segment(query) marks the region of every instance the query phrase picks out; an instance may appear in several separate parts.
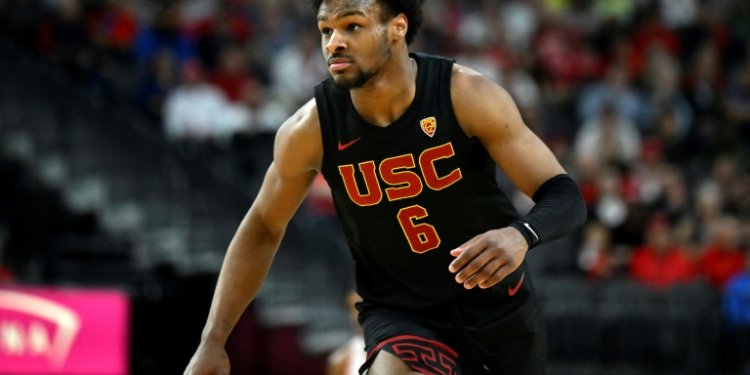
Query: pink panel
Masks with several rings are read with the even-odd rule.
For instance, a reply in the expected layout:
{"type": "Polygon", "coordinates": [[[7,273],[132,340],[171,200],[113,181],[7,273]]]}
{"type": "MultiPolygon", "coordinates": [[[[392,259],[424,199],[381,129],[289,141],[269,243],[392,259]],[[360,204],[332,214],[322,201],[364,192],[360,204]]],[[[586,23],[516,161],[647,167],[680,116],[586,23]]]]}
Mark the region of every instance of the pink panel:
{"type": "Polygon", "coordinates": [[[114,290],[24,288],[0,289],[0,373],[27,374],[123,375],[128,373],[129,299],[123,292],[114,290]]]}

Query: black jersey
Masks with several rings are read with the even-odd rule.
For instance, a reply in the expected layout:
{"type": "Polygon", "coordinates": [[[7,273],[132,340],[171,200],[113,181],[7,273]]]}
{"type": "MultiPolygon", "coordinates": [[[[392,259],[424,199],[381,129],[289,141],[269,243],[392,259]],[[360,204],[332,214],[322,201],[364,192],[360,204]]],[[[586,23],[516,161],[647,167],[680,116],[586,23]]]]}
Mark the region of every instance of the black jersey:
{"type": "Polygon", "coordinates": [[[365,300],[400,307],[429,307],[450,301],[467,292],[447,269],[453,258],[448,252],[475,236],[488,230],[506,226],[519,217],[516,210],[497,185],[495,178],[495,164],[478,139],[467,137],[457,122],[452,106],[450,88],[453,60],[421,54],[410,54],[419,63],[414,101],[399,119],[384,128],[367,123],[356,112],[347,90],[338,88],[330,77],[315,87],[315,96],[320,119],[324,151],[322,172],[331,188],[335,205],[356,264],[356,278],[358,291],[365,300]]]}

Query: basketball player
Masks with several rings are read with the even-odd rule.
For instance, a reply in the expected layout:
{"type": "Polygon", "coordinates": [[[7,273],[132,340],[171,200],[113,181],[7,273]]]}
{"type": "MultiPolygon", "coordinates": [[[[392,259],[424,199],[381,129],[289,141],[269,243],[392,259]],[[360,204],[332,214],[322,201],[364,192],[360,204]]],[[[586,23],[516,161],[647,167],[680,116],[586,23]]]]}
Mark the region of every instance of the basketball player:
{"type": "Polygon", "coordinates": [[[230,366],[223,346],[236,321],[261,286],[288,223],[318,171],[327,179],[356,264],[357,290],[363,300],[358,306],[368,356],[359,371],[368,375],[431,374],[544,374],[546,349],[541,315],[524,259],[528,249],[571,232],[585,220],[585,208],[578,189],[544,143],[527,128],[507,91],[474,71],[443,58],[411,53],[407,50],[421,22],[421,1],[361,0],[314,0],[323,52],[331,77],[315,88],[315,97],[280,127],[275,143],[274,157],[259,194],[230,243],[200,344],[185,374],[227,374],[230,366]],[[520,217],[495,182],[494,171],[497,164],[520,190],[534,199],[536,205],[526,217],[520,217]]]}

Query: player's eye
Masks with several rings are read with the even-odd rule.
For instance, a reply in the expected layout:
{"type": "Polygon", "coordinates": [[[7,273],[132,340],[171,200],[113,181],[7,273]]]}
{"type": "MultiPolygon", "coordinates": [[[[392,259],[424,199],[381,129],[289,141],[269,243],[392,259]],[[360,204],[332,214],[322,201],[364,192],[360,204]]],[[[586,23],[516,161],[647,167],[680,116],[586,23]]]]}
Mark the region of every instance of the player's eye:
{"type": "Polygon", "coordinates": [[[321,28],[320,31],[322,35],[330,35],[332,33],[332,29],[331,28],[323,27],[325,28],[321,28]]]}
{"type": "Polygon", "coordinates": [[[347,30],[351,31],[355,31],[361,28],[362,27],[358,24],[356,24],[352,23],[354,24],[350,24],[347,26],[347,30]]]}

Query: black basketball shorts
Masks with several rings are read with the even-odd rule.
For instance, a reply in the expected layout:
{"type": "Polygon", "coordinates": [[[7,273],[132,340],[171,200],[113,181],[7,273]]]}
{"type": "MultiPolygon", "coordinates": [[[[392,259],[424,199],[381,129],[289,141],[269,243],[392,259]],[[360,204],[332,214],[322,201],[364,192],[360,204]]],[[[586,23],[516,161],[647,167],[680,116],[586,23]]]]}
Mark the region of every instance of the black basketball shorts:
{"type": "Polygon", "coordinates": [[[546,356],[547,352],[543,321],[539,307],[533,295],[528,295],[511,301],[505,300],[502,304],[487,298],[467,298],[445,306],[422,311],[384,307],[366,301],[358,304],[359,319],[364,331],[367,359],[360,369],[360,375],[365,372],[380,351],[385,350],[397,356],[412,369],[423,374],[456,375],[494,374],[499,375],[541,375],[545,373],[546,356]]]}

